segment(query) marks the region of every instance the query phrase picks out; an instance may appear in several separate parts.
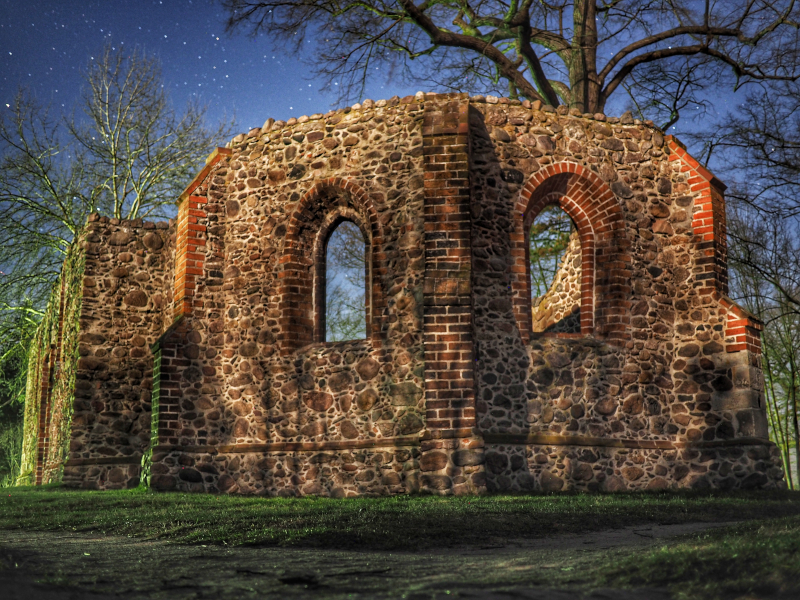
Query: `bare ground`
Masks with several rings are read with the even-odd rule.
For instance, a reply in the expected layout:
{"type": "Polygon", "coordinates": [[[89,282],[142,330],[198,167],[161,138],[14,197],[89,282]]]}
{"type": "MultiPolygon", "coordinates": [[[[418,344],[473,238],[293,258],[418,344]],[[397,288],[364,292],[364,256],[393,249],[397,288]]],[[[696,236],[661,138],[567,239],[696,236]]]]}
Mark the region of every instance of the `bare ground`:
{"type": "Polygon", "coordinates": [[[503,540],[487,537],[487,543],[479,547],[453,547],[416,553],[306,549],[269,547],[179,545],[164,541],[58,532],[1,531],[0,538],[0,595],[6,599],[74,600],[116,598],[136,598],[180,600],[207,598],[297,598],[356,599],[403,598],[411,600],[458,598],[477,600],[561,600],[574,599],[665,600],[671,597],[666,590],[590,590],[584,583],[596,559],[651,545],[670,537],[702,531],[725,523],[691,523],[687,524],[639,526],[582,534],[567,534],[549,538],[503,540]]]}

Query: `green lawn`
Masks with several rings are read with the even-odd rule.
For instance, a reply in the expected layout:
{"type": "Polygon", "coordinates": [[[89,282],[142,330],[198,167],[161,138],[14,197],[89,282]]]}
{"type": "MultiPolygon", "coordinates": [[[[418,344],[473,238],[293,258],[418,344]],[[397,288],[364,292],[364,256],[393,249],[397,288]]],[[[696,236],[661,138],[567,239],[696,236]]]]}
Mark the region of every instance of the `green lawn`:
{"type": "Polygon", "coordinates": [[[776,596],[788,598],[800,598],[800,517],[793,516],[743,524],[709,531],[699,535],[687,536],[686,541],[671,544],[643,553],[631,553],[628,557],[614,565],[605,565],[598,578],[610,585],[624,587],[656,586],[665,587],[691,598],[756,598],[776,596]]]}
{"type": "Polygon", "coordinates": [[[512,495],[465,497],[404,496],[388,498],[333,499],[315,498],[288,499],[154,493],[140,490],[113,492],[86,492],[52,488],[5,488],[0,503],[0,529],[61,530],[164,539],[180,543],[273,545],[368,551],[408,551],[465,545],[480,545],[504,539],[534,538],[565,533],[581,533],[633,525],[739,521],[736,525],[685,538],[660,547],[575,556],[575,574],[567,567],[551,578],[554,585],[666,587],[686,597],[733,598],[749,593],[776,593],[800,588],[800,492],[780,492],[619,494],[611,495],[570,494],[538,496],[512,495]]]}

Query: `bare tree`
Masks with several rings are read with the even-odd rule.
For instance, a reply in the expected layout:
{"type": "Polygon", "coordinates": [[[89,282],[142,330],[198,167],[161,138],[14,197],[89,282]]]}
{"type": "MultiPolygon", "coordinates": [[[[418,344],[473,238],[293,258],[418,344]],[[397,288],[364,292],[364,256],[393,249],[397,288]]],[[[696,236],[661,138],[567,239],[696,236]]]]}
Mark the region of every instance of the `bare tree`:
{"type": "Polygon", "coordinates": [[[766,397],[771,437],[781,450],[790,487],[800,484],[790,465],[800,463],[800,302],[800,116],[797,83],[785,82],[770,89],[761,89],[750,93],[740,107],[711,130],[691,136],[706,162],[731,185],[726,193],[728,206],[729,260],[732,295],[765,323],[762,339],[766,397]]]}
{"type": "Polygon", "coordinates": [[[764,322],[762,364],[765,377],[765,391],[771,437],[781,450],[789,487],[795,489],[800,482],[792,474],[792,463],[800,466],[800,238],[797,219],[761,212],[749,205],[740,204],[731,211],[731,245],[732,287],[735,297],[764,322]]]}
{"type": "MultiPolygon", "coordinates": [[[[205,108],[192,102],[181,112],[174,110],[164,90],[159,62],[139,52],[126,53],[107,48],[84,72],[85,85],[82,110],[72,117],[55,115],[21,91],[10,108],[0,116],[0,407],[10,411],[23,399],[27,365],[27,350],[68,251],[81,232],[90,213],[99,212],[118,218],[169,217],[174,211],[173,202],[207,153],[227,136],[231,126],[224,124],[209,129],[205,124],[205,108]]],[[[0,438],[16,426],[14,420],[0,421],[0,438]]]]}
{"type": "Polygon", "coordinates": [[[761,211],[786,217],[800,215],[800,84],[787,82],[771,89],[758,89],[748,94],[746,99],[734,114],[728,115],[715,130],[692,136],[698,144],[704,146],[703,154],[706,161],[713,161],[723,169],[733,182],[740,182],[730,190],[728,195],[761,211]]]}
{"type": "Polygon", "coordinates": [[[773,294],[780,295],[787,308],[800,315],[800,87],[795,83],[785,83],[770,94],[751,93],[740,107],[713,130],[687,136],[704,149],[698,154],[731,184],[726,193],[729,211],[730,265],[736,271],[746,268],[773,287],[773,294]]]}
{"type": "Polygon", "coordinates": [[[41,301],[47,298],[52,283],[57,276],[67,247],[97,202],[96,191],[90,186],[83,156],[62,144],[63,123],[51,117],[50,113],[21,93],[16,97],[9,116],[4,115],[0,122],[0,142],[3,146],[0,162],[0,263],[2,271],[0,278],[0,300],[8,310],[11,305],[21,306],[23,297],[35,297],[41,301]]]}
{"type": "MultiPolygon", "coordinates": [[[[228,30],[248,29],[251,34],[268,33],[290,52],[305,51],[318,74],[324,77],[328,87],[338,87],[343,96],[359,96],[372,76],[382,73],[387,79],[402,74],[407,80],[424,81],[446,89],[505,88],[512,97],[520,96],[555,106],[563,103],[582,112],[602,112],[610,97],[625,83],[636,96],[641,83],[634,75],[654,63],[669,74],[669,94],[680,95],[687,70],[698,68],[708,76],[726,67],[734,87],[753,81],[795,80],[800,74],[797,63],[800,14],[795,0],[428,0],[417,3],[412,0],[220,0],[228,14],[228,30]]],[[[692,81],[703,82],[697,71],[692,81]]]]}
{"type": "Polygon", "coordinates": [[[230,132],[230,125],[222,124],[210,130],[205,123],[206,108],[196,102],[189,102],[181,113],[176,112],[164,91],[160,65],[156,59],[135,51],[129,54],[107,48],[99,60],[91,62],[85,76],[82,119],[68,122],[69,133],[85,159],[100,212],[119,218],[161,217],[172,214],[174,200],[212,146],[223,139],[230,132]]]}
{"type": "Polygon", "coordinates": [[[208,151],[228,133],[230,127],[223,124],[210,130],[205,124],[205,108],[190,103],[183,112],[177,113],[164,93],[159,62],[138,52],[127,54],[107,48],[97,60],[92,61],[86,73],[82,115],[56,117],[21,91],[0,123],[0,310],[41,310],[59,271],[68,247],[79,233],[92,211],[119,218],[170,217],[175,199],[208,151]]]}
{"type": "Polygon", "coordinates": [[[705,91],[716,84],[723,85],[724,73],[718,69],[714,69],[710,58],[682,57],[676,59],[652,62],[636,69],[622,85],[628,95],[629,106],[637,116],[643,119],[651,119],[665,132],[686,115],[690,121],[698,121],[705,117],[714,100],[705,91]]]}

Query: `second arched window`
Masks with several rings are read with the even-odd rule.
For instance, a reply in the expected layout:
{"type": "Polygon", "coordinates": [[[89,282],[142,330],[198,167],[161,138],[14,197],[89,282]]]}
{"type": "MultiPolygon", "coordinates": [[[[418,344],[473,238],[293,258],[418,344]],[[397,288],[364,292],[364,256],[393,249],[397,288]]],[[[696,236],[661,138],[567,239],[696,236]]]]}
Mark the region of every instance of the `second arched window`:
{"type": "Polygon", "coordinates": [[[557,205],[548,205],[535,218],[528,233],[528,245],[530,272],[532,331],[536,333],[581,333],[580,309],[581,305],[581,244],[577,229],[569,216],[557,205]]]}

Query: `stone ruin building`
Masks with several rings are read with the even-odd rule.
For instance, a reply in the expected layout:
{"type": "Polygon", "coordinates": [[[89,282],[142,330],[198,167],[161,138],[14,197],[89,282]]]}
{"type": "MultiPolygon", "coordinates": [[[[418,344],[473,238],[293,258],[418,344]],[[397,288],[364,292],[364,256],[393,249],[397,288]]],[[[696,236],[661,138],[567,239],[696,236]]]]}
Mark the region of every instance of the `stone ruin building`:
{"type": "Polygon", "coordinates": [[[782,487],[780,459],[767,434],[758,320],[727,297],[725,186],[688,154],[679,141],[647,123],[493,97],[420,94],[265,124],[218,149],[178,200],[178,218],[165,224],[92,216],[77,251],[69,258],[32,358],[26,419],[25,480],[36,484],[59,480],[69,486],[104,489],[149,485],[152,489],[272,495],[378,495],[422,491],[459,494],[488,491],[629,490],[782,487]],[[343,220],[356,224],[366,240],[366,338],[342,342],[325,342],[326,247],[329,235],[343,220]],[[564,210],[576,228],[550,292],[532,299],[527,235],[538,214],[552,204],[564,210]]]}

